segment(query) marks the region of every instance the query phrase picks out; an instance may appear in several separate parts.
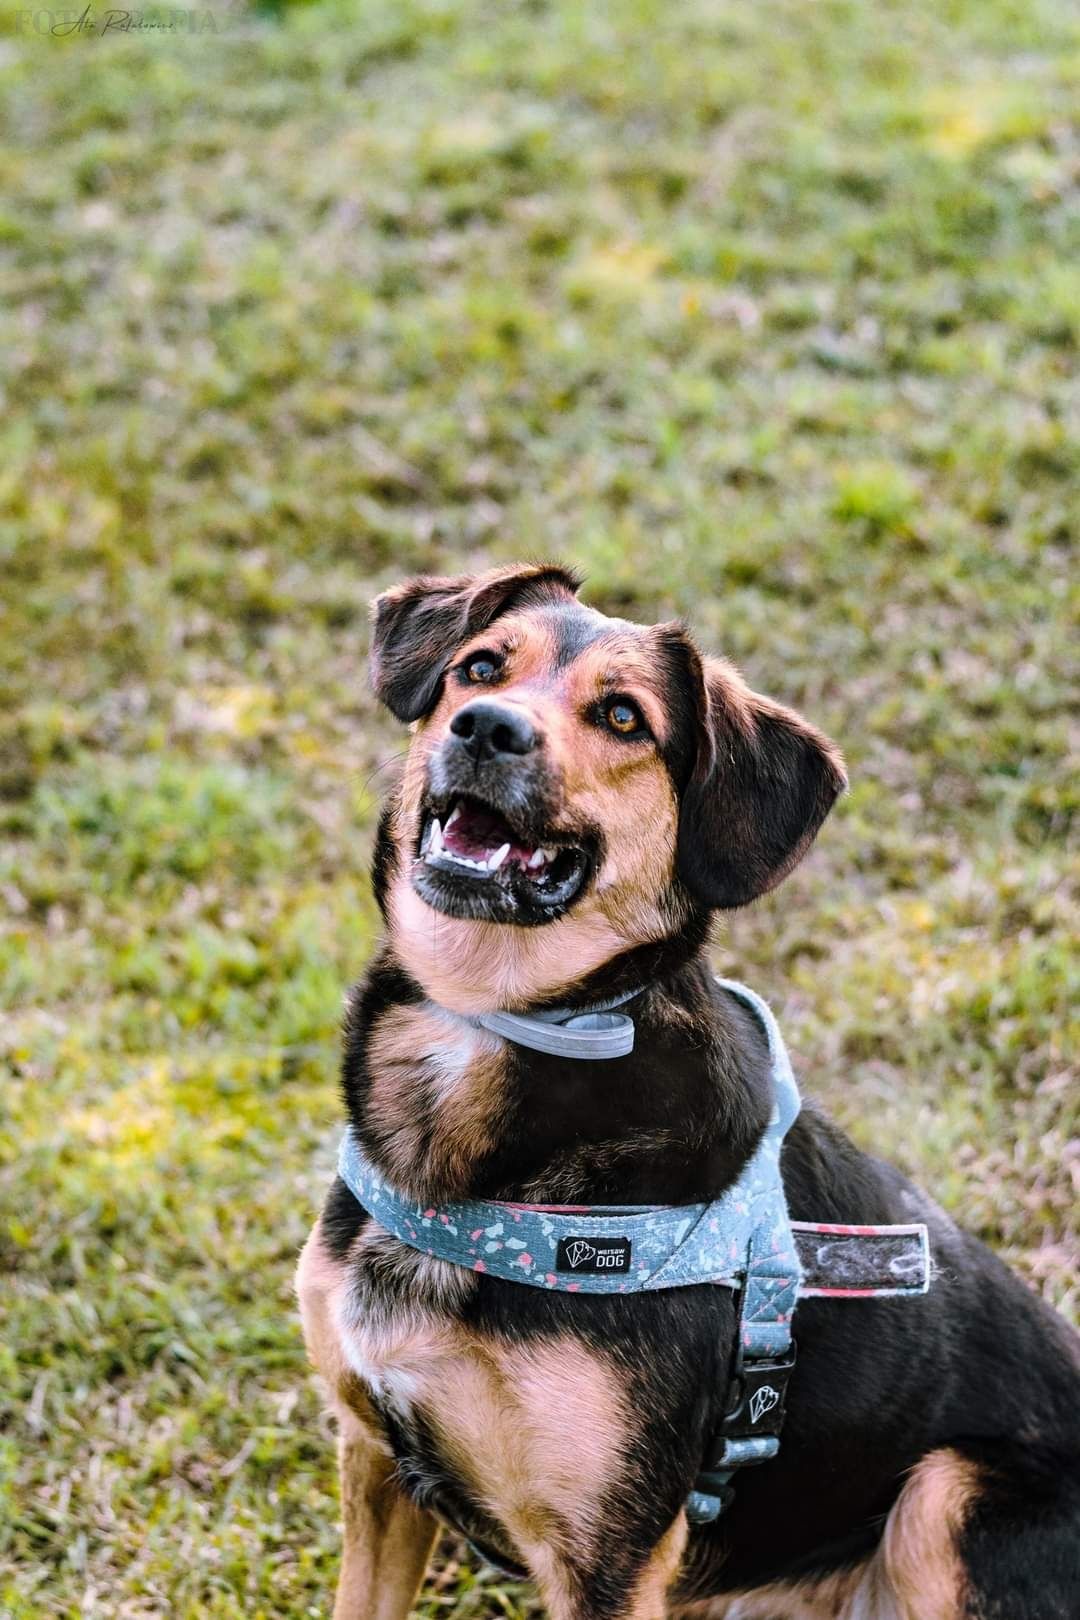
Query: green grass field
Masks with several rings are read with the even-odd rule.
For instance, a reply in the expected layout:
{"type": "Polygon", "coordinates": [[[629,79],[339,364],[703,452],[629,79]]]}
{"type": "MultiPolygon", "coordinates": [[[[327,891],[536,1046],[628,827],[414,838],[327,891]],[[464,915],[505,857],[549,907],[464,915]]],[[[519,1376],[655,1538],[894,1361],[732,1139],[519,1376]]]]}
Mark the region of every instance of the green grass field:
{"type": "MultiPolygon", "coordinates": [[[[1067,1065],[1077,974],[1068,701],[1080,451],[1080,25],[1057,0],[692,0],[361,1],[221,16],[217,33],[41,36],[6,9],[0,48],[0,1002],[0,1611],[7,1620],[290,1619],[327,1614],[339,1549],[332,1438],[302,1356],[290,1274],[329,1177],[337,1128],[336,1030],[344,987],[363,970],[377,927],[365,874],[375,807],[402,739],[366,691],[367,599],[403,574],[537,555],[568,558],[588,573],[587,600],[633,617],[686,615],[761,688],[803,708],[844,745],[853,787],[802,870],[717,935],[717,962],[757,986],[779,1011],[803,1081],[862,1142],[898,1160],[1062,1309],[1077,1313],[1077,1087],[1067,1065]]],[[[417,1615],[444,1620],[535,1614],[528,1599],[446,1548],[417,1615]]]]}

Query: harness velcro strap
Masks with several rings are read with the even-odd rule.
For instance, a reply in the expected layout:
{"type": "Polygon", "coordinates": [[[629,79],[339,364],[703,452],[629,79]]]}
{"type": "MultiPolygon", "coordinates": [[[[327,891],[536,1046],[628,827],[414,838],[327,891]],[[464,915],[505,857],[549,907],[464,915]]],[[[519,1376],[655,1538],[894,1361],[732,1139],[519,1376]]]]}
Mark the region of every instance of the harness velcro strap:
{"type": "Polygon", "coordinates": [[[927,1226],[919,1224],[872,1226],[792,1221],[792,1230],[803,1274],[799,1290],[800,1297],[873,1298],[927,1293],[930,1285],[931,1265],[927,1226]]]}

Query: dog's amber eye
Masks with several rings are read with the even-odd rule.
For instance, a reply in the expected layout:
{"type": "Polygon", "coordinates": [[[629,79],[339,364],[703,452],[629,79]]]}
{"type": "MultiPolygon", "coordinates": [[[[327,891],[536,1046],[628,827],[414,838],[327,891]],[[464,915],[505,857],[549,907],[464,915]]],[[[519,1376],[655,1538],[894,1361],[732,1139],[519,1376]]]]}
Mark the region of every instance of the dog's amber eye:
{"type": "Polygon", "coordinates": [[[472,656],[464,666],[464,672],[468,681],[477,684],[482,684],[492,681],[498,672],[498,662],[492,655],[485,653],[479,653],[472,656]]]}
{"type": "Polygon", "coordinates": [[[608,703],[604,712],[605,721],[612,730],[622,735],[634,734],[644,729],[644,723],[640,712],[635,705],[623,698],[617,698],[608,703]]]}

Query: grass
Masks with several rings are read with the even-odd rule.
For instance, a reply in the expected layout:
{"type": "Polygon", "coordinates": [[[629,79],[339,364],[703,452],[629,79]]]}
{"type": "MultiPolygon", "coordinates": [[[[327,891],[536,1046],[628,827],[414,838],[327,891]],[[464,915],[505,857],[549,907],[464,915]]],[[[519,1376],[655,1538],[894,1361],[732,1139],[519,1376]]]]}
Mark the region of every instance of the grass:
{"type": "MultiPolygon", "coordinates": [[[[1068,705],[1080,446],[1080,30],[1054,0],[782,0],[765,13],[730,0],[496,3],[360,0],[220,16],[217,33],[54,38],[9,27],[0,41],[0,323],[6,354],[0,461],[0,1607],[5,1617],[285,1617],[326,1614],[339,1548],[331,1437],[304,1367],[289,1278],[328,1178],[338,1122],[334,1043],[343,987],[362,970],[377,928],[365,872],[375,806],[400,739],[365,689],[366,600],[400,575],[534,554],[567,556],[589,574],[588,599],[642,618],[684,612],[762,688],[803,707],[844,744],[854,786],[810,859],[777,896],[730,920],[717,939],[717,963],[752,980],[780,1012],[804,1081],[864,1143],[898,1160],[1065,1312],[1078,1311],[1076,1246],[1075,905],[1068,705]]],[[[527,1595],[475,1570],[448,1544],[417,1613],[427,1620],[536,1614],[527,1595]]]]}

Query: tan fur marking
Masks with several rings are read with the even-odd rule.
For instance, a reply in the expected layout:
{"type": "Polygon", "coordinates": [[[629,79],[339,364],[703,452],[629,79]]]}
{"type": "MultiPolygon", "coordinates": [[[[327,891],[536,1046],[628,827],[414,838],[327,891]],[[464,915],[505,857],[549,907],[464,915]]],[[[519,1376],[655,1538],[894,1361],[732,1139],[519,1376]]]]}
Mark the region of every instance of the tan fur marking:
{"type": "Polygon", "coordinates": [[[929,1453],[912,1472],[888,1518],[882,1540],[874,1556],[853,1569],[812,1581],[772,1584],[752,1592],[734,1593],[685,1605],[675,1610],[674,1620],[962,1620],[965,1613],[965,1577],[956,1542],[980,1485],[977,1467],[950,1449],[929,1453]]]}
{"type": "Polygon", "coordinates": [[[927,1455],[912,1472],[887,1522],[881,1554],[888,1581],[896,1593],[901,1614],[914,1620],[954,1620],[963,1613],[965,1575],[957,1547],[957,1539],[979,1490],[979,1472],[976,1464],[945,1448],[927,1455]]]}
{"type": "Polygon", "coordinates": [[[450,1460],[497,1519],[505,1526],[528,1562],[541,1557],[540,1548],[580,1559],[588,1554],[603,1526],[596,1519],[602,1499],[627,1455],[628,1424],[615,1368],[572,1338],[516,1347],[461,1337],[459,1352],[434,1366],[419,1397],[450,1460]]]}
{"type": "Polygon", "coordinates": [[[631,945],[641,942],[616,928],[596,907],[591,895],[577,905],[569,915],[541,928],[511,929],[499,924],[451,918],[433,911],[414,891],[406,874],[396,876],[389,896],[395,954],[432,999],[461,1013],[523,1009],[543,999],[555,997],[631,945]]]}
{"type": "MultiPolygon", "coordinates": [[[[441,1316],[416,1309],[400,1313],[365,1313],[355,1292],[341,1294],[341,1269],[332,1266],[335,1316],[325,1315],[318,1324],[335,1342],[319,1345],[319,1366],[325,1377],[341,1379],[343,1368],[402,1409],[423,1410],[448,1461],[523,1548],[553,1541],[580,1555],[588,1550],[599,1530],[595,1518],[600,1501],[625,1459],[629,1428],[620,1381],[607,1359],[569,1338],[529,1345],[509,1345],[473,1334],[441,1316]]],[[[305,1258],[302,1291],[310,1297],[323,1275],[305,1258]]],[[[350,1270],[366,1262],[359,1244],[350,1259],[350,1270]]]]}
{"type": "MultiPolygon", "coordinates": [[[[412,1302],[396,1310],[372,1308],[365,1292],[355,1284],[340,1302],[338,1327],[347,1364],[369,1390],[405,1412],[423,1400],[434,1370],[460,1353],[461,1333],[437,1310],[430,1312],[412,1302]]],[[[362,1248],[356,1249],[361,1263],[371,1261],[362,1248]]],[[[387,1239],[391,1246],[399,1240],[387,1239]]]]}
{"type": "Polygon", "coordinates": [[[421,1188],[425,1198],[451,1198],[466,1191],[469,1172],[490,1146],[500,1114],[505,1075],[505,1045],[496,1037],[474,1028],[436,1006],[393,1006],[378,1019],[370,1038],[369,1065],[371,1076],[370,1117],[392,1178],[404,1189],[421,1188]]]}
{"type": "Polygon", "coordinates": [[[668,1593],[678,1572],[688,1537],[688,1526],[685,1515],[680,1513],[655,1549],[620,1620],[664,1620],[668,1613],[668,1593]]]}
{"type": "Polygon", "coordinates": [[[604,1528],[599,1518],[600,1503],[625,1464],[630,1428],[619,1377],[605,1358],[570,1338],[529,1345],[509,1345],[473,1334],[441,1317],[422,1313],[363,1315],[353,1297],[338,1314],[348,1367],[401,1411],[422,1412],[447,1463],[506,1532],[545,1588],[556,1613],[567,1566],[591,1555],[604,1528]]]}

